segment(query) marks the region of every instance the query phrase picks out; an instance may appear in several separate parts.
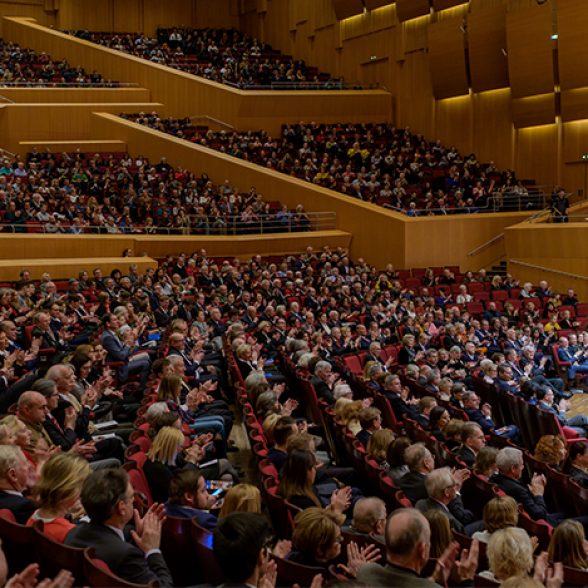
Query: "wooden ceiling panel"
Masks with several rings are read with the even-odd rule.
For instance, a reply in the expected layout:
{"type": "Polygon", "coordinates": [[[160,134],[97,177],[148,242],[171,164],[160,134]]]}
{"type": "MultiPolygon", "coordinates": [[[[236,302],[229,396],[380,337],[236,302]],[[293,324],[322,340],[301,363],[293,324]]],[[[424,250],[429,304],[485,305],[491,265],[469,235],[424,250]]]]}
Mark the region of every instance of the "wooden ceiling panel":
{"type": "Polygon", "coordinates": [[[518,128],[555,123],[555,95],[552,93],[519,98],[514,98],[512,102],[513,124],[518,128]]]}
{"type": "Polygon", "coordinates": [[[502,6],[480,10],[468,15],[468,36],[470,69],[472,89],[476,92],[508,87],[509,83],[508,70],[508,62],[506,52],[507,43],[506,34],[506,8],[502,6]]]}
{"type": "Polygon", "coordinates": [[[543,94],[554,91],[553,44],[551,39],[552,27],[551,4],[546,4],[507,13],[506,24],[509,77],[513,98],[543,94]]]}
{"type": "Polygon", "coordinates": [[[560,88],[564,90],[588,86],[588,44],[586,40],[586,33],[588,29],[588,13],[585,0],[558,0],[558,51],[560,88]]]}
{"type": "Polygon", "coordinates": [[[396,3],[398,19],[402,22],[408,20],[421,16],[430,14],[430,4],[429,0],[397,0],[396,3]]]}
{"type": "Polygon", "coordinates": [[[461,17],[445,19],[429,25],[429,54],[431,74],[434,97],[439,99],[463,95],[469,92],[466,70],[464,33],[463,26],[463,21],[461,17]]]}
{"type": "Polygon", "coordinates": [[[434,9],[438,11],[442,10],[463,4],[469,2],[469,0],[432,0],[432,4],[434,9]]]}
{"type": "Polygon", "coordinates": [[[363,13],[364,8],[362,0],[333,0],[333,6],[337,19],[340,20],[348,18],[352,16],[358,15],[363,13]]]}
{"type": "Polygon", "coordinates": [[[394,4],[395,0],[364,0],[365,7],[369,10],[371,10],[385,6],[389,5],[394,4]]]}

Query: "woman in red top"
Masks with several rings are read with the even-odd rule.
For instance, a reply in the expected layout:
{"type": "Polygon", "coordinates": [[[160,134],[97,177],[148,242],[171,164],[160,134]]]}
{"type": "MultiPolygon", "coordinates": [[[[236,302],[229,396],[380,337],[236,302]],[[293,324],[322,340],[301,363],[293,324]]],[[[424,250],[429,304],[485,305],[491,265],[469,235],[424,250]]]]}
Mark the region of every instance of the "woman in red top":
{"type": "Polygon", "coordinates": [[[43,532],[56,541],[63,543],[67,534],[75,525],[67,519],[66,515],[79,513],[80,509],[79,500],[82,486],[90,471],[89,463],[83,458],[69,453],[55,454],[42,466],[40,479],[33,490],[34,494],[38,501],[39,507],[28,520],[27,525],[32,525],[37,521],[43,521],[43,532]]]}

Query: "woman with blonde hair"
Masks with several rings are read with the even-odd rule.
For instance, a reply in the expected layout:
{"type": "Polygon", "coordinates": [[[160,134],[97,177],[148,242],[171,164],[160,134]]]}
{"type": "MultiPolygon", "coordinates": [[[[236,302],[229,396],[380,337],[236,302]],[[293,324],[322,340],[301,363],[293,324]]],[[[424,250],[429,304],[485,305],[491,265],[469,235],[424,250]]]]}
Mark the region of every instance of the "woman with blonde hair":
{"type": "Polygon", "coordinates": [[[234,512],[244,512],[261,513],[261,495],[259,490],[256,486],[242,483],[230,488],[224,498],[224,501],[218,518],[221,519],[234,512]]]}
{"type": "Polygon", "coordinates": [[[370,437],[367,447],[367,453],[368,457],[376,461],[381,466],[387,465],[386,460],[388,447],[395,437],[393,431],[389,429],[383,428],[374,432],[370,437]]]}
{"type": "Polygon", "coordinates": [[[527,577],[534,564],[532,543],[527,533],[523,528],[509,527],[496,531],[492,536],[488,544],[487,553],[489,564],[489,571],[483,571],[480,575],[485,578],[501,583],[513,577],[527,577]]]}
{"type": "Polygon", "coordinates": [[[143,471],[147,480],[154,502],[163,503],[167,501],[169,484],[175,472],[184,469],[199,469],[206,479],[228,479],[236,482],[238,476],[232,465],[225,459],[212,460],[205,468],[200,468],[199,464],[205,456],[205,450],[201,445],[201,440],[197,439],[185,449],[185,438],[183,432],[174,427],[162,427],[154,439],[147,454],[147,458],[143,466],[143,471]]]}
{"type": "Polygon", "coordinates": [[[485,543],[488,543],[493,533],[499,530],[510,527],[515,527],[518,522],[518,506],[515,500],[509,496],[498,496],[493,498],[484,506],[483,513],[484,530],[474,533],[473,538],[485,543]]]}
{"type": "Polygon", "coordinates": [[[549,561],[554,563],[559,562],[568,567],[584,570],[588,570],[588,558],[584,528],[578,521],[567,519],[558,525],[554,530],[549,544],[548,551],[549,561]]]}
{"type": "Polygon", "coordinates": [[[26,523],[30,526],[37,521],[43,522],[43,532],[56,541],[63,543],[67,534],[75,525],[64,517],[68,514],[80,510],[79,500],[82,486],[90,471],[89,463],[84,458],[68,453],[53,455],[42,467],[40,478],[33,490],[34,494],[37,498],[39,506],[26,523]]]}
{"type": "Polygon", "coordinates": [[[158,401],[171,401],[179,404],[182,381],[180,377],[174,374],[164,376],[161,380],[158,391],[158,401]]]}
{"type": "MultiPolygon", "coordinates": [[[[359,414],[363,406],[363,402],[360,400],[343,403],[339,413],[335,415],[339,417],[339,422],[355,435],[361,430],[361,426],[359,422],[359,414]]],[[[338,402],[344,399],[340,399],[338,402]]]]}

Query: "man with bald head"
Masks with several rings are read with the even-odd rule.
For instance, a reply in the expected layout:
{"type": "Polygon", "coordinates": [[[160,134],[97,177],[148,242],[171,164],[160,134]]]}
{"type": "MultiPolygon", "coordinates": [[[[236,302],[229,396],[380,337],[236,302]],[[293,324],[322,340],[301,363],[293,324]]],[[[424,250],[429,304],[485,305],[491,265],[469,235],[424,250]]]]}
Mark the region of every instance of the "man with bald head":
{"type": "Polygon", "coordinates": [[[368,586],[393,586],[397,588],[441,588],[446,582],[455,563],[454,574],[458,582],[473,579],[478,564],[478,541],[473,541],[469,553],[464,552],[459,562],[455,561],[460,547],[455,542],[450,545],[441,557],[432,578],[423,578],[419,576],[429,557],[431,532],[427,519],[416,509],[405,508],[394,511],[387,520],[385,532],[386,560],[384,567],[376,563],[367,563],[362,566],[357,575],[357,581],[368,586]]]}

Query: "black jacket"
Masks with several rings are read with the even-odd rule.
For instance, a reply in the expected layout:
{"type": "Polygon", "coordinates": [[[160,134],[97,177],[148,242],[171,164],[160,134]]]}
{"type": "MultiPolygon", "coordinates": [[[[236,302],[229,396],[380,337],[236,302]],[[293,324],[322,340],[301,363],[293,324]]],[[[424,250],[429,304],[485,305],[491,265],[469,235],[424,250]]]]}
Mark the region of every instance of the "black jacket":
{"type": "Polygon", "coordinates": [[[518,481],[499,473],[492,476],[489,481],[495,484],[508,495],[512,497],[525,508],[524,509],[531,518],[535,520],[547,518],[549,514],[546,507],[543,496],[534,496],[527,487],[519,481],[518,481]]]}
{"type": "Polygon", "coordinates": [[[130,582],[141,584],[146,584],[154,580],[158,581],[160,587],[173,586],[173,579],[163,557],[160,553],[153,553],[146,559],[143,552],[132,543],[124,541],[111,529],[105,525],[92,523],[82,523],[71,530],[65,540],[65,544],[75,547],[94,547],[95,557],[105,562],[113,573],[130,582]]]}
{"type": "Polygon", "coordinates": [[[420,500],[428,498],[428,494],[425,488],[425,481],[426,475],[416,472],[412,472],[408,471],[399,481],[399,487],[411,501],[414,504],[420,500]]]}
{"type": "Polygon", "coordinates": [[[3,490],[0,490],[0,509],[7,509],[11,511],[15,518],[17,523],[24,525],[35,510],[35,505],[31,500],[25,497],[9,493],[3,490]]]}

